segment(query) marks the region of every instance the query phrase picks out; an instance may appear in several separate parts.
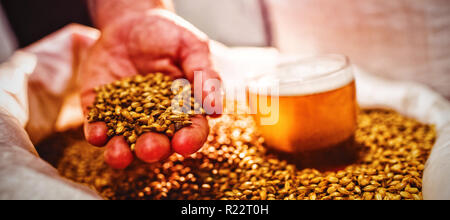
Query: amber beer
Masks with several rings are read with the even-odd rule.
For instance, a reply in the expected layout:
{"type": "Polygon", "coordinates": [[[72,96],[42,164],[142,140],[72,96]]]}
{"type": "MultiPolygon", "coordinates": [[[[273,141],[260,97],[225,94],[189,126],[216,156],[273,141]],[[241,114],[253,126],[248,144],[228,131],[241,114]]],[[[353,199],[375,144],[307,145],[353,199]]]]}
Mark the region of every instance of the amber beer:
{"type": "Polygon", "coordinates": [[[348,59],[335,55],[315,58],[305,62],[288,66],[290,73],[280,72],[275,77],[280,81],[279,94],[276,98],[266,94],[248,93],[251,101],[250,107],[254,110],[256,122],[268,146],[306,166],[323,167],[343,164],[355,159],[357,155],[357,148],[354,144],[354,135],[357,123],[357,107],[355,83],[348,59]],[[278,114],[278,121],[270,125],[260,123],[266,118],[275,118],[273,114],[278,114]],[[294,68],[299,65],[325,65],[330,67],[318,68],[294,68]],[[271,101],[278,97],[278,110],[274,111],[271,101]],[[259,105],[260,101],[266,99],[268,104],[264,106],[259,105]],[[303,78],[302,71],[307,72],[303,78]],[[297,82],[295,77],[302,79],[297,82]]]}

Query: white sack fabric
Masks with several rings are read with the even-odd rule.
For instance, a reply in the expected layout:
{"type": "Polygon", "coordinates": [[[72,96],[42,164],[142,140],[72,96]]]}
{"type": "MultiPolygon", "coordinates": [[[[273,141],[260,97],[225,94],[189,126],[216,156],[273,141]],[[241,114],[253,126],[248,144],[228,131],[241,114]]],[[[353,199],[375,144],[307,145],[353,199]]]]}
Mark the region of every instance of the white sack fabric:
{"type": "MultiPolygon", "coordinates": [[[[1,105],[0,116],[0,199],[101,199],[92,190],[59,177],[56,170],[38,157],[31,141],[35,143],[64,125],[63,121],[69,121],[73,125],[81,125],[80,106],[73,92],[77,89],[76,70],[76,63],[82,58],[74,56],[74,48],[82,51],[80,45],[92,43],[99,35],[95,30],[78,26],[70,26],[51,36],[25,52],[18,52],[8,61],[0,65],[0,101],[1,105]],[[84,37],[81,43],[75,44],[77,38],[84,37]],[[67,101],[68,97],[75,97],[73,101],[67,101]],[[27,134],[23,127],[27,124],[27,134]]],[[[375,77],[355,67],[358,97],[361,107],[387,107],[426,123],[436,124],[438,131],[438,139],[426,166],[423,187],[424,199],[450,199],[450,129],[450,105],[448,101],[427,88],[415,83],[396,82],[388,81],[375,77]]],[[[247,76],[267,71],[287,59],[296,58],[282,56],[276,50],[268,48],[228,48],[212,41],[211,48],[216,67],[226,84],[241,81],[247,76]]]]}
{"type": "Polygon", "coordinates": [[[73,65],[76,60],[74,51],[78,50],[84,44],[95,41],[98,36],[98,31],[77,25],[71,25],[25,49],[17,52],[7,61],[0,65],[0,193],[0,199],[101,199],[96,193],[87,187],[72,182],[60,177],[56,169],[39,158],[31,140],[35,143],[52,133],[66,93],[75,85],[73,81],[74,76],[73,65]],[[25,125],[29,128],[28,133],[24,130],[25,125]]]}

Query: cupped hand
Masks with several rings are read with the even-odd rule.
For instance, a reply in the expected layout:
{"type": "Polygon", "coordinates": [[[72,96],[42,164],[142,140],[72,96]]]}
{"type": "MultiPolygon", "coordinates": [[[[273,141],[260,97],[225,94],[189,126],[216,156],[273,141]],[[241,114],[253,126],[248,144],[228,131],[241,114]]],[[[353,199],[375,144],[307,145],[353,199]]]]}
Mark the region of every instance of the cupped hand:
{"type": "MultiPolygon", "coordinates": [[[[132,14],[123,16],[120,20],[116,20],[103,29],[101,37],[91,49],[87,57],[81,64],[80,71],[82,92],[81,97],[82,104],[85,116],[88,112],[88,107],[93,105],[96,95],[93,88],[135,75],[161,72],[176,78],[185,78],[192,82],[194,81],[194,74],[201,74],[202,82],[211,79],[221,80],[217,73],[213,70],[210,55],[207,37],[188,23],[169,11],[157,9],[141,14],[132,14]]],[[[149,163],[164,160],[174,152],[186,156],[194,153],[200,149],[206,141],[209,131],[208,123],[204,116],[199,115],[191,119],[193,124],[180,130],[170,139],[165,135],[154,133],[146,133],[140,136],[136,142],[135,153],[140,160],[149,163]]],[[[118,169],[124,169],[133,161],[134,155],[123,136],[117,136],[109,139],[107,135],[107,125],[103,122],[88,123],[86,120],[84,128],[86,138],[89,143],[96,146],[106,146],[105,155],[105,161],[112,167],[118,169]]],[[[209,88],[204,87],[202,101],[209,102],[216,107],[221,106],[221,100],[208,95],[218,88],[209,88]]],[[[217,116],[221,112],[216,112],[213,116],[217,116]]]]}

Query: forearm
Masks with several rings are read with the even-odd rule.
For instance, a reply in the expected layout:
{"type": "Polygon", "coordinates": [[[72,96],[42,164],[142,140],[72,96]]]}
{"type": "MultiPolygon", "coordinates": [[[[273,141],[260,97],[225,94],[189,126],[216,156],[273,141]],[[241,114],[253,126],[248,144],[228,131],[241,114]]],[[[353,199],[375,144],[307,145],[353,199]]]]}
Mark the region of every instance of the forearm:
{"type": "Polygon", "coordinates": [[[157,8],[172,10],[173,12],[173,5],[171,0],[88,0],[90,12],[94,23],[98,28],[102,29],[109,23],[128,14],[133,13],[146,13],[144,12],[150,9],[157,8]]]}

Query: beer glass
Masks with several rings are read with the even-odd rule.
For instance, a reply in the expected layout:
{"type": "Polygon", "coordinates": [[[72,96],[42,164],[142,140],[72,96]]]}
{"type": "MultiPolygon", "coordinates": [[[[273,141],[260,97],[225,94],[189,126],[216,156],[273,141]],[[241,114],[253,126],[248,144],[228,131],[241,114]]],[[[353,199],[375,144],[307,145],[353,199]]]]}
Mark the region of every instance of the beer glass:
{"type": "Polygon", "coordinates": [[[249,102],[250,108],[253,113],[260,132],[264,138],[267,146],[294,159],[306,166],[336,165],[356,158],[357,154],[354,144],[354,135],[357,124],[357,107],[355,82],[350,61],[346,56],[330,54],[318,56],[280,65],[275,72],[263,74],[252,79],[249,88],[249,102]]]}

